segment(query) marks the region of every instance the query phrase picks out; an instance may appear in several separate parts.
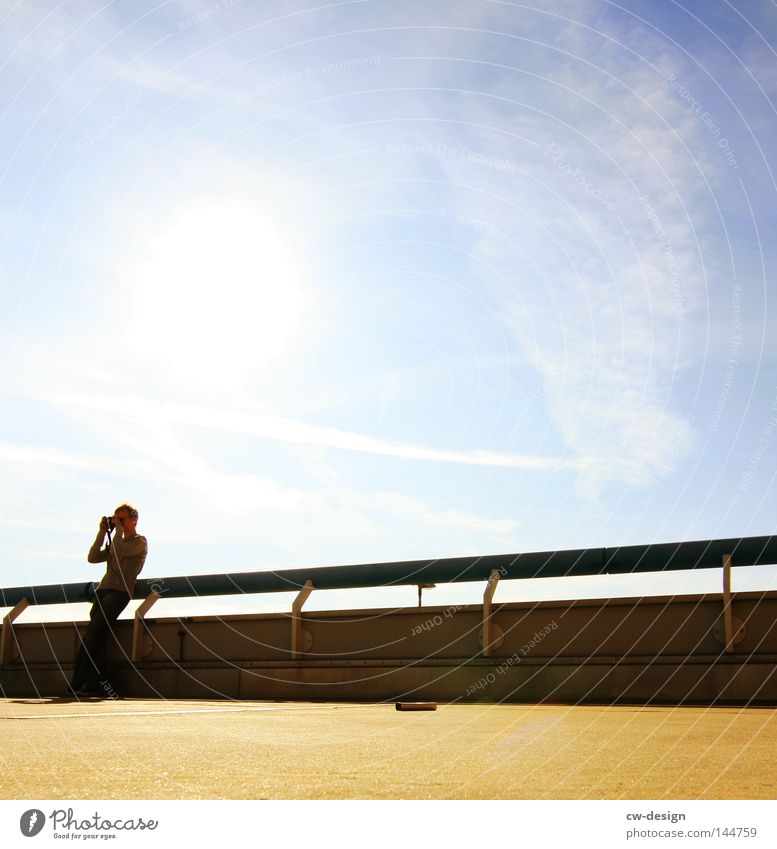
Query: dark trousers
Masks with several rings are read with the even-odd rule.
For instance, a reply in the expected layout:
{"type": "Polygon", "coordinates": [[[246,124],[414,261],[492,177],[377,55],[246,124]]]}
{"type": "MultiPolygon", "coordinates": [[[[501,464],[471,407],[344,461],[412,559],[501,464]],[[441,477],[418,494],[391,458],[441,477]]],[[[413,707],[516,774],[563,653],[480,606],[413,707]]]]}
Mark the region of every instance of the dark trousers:
{"type": "Polygon", "coordinates": [[[90,621],[85,633],[81,639],[82,643],[76,658],[71,686],[76,690],[84,687],[94,690],[110,689],[111,685],[107,673],[107,652],[109,639],[116,641],[114,627],[119,615],[129,603],[130,597],[128,593],[113,589],[98,589],[90,614],[90,621]]]}

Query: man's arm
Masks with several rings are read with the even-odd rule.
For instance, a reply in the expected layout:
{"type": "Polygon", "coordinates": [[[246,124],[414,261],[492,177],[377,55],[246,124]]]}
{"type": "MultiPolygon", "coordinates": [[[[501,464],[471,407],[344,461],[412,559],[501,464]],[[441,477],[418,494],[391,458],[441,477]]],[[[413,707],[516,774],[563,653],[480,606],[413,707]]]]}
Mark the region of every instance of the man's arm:
{"type": "Polygon", "coordinates": [[[102,519],[98,533],[87,555],[87,561],[94,564],[108,561],[108,548],[103,549],[102,546],[106,533],[105,524],[102,519]]]}

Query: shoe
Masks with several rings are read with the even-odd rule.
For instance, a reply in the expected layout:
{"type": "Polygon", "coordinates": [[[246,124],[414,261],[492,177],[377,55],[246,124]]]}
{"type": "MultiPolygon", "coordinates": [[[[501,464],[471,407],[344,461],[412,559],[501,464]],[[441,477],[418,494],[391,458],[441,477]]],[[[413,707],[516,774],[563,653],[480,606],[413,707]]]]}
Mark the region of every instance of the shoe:
{"type": "Polygon", "coordinates": [[[74,692],[75,697],[79,699],[102,699],[106,696],[100,691],[82,687],[74,692]]]}

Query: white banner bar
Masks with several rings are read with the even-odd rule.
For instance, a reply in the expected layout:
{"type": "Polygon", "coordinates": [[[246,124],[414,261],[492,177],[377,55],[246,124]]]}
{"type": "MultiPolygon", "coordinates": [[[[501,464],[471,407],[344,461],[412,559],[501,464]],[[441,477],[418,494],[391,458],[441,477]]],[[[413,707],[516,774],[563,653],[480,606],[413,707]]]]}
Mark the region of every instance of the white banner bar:
{"type": "Polygon", "coordinates": [[[67,845],[162,846],[262,847],[272,843],[310,847],[335,846],[339,849],[412,849],[427,846],[451,848],[496,845],[510,849],[533,845],[541,847],[639,847],[708,846],[763,848],[777,846],[777,808],[771,801],[282,801],[0,801],[0,847],[67,845]]]}

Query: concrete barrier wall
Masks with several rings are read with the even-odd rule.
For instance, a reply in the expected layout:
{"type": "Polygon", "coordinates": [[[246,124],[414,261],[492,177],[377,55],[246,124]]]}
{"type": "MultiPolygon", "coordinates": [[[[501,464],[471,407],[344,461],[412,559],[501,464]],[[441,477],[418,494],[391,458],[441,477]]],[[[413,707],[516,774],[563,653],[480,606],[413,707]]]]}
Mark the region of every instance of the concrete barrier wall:
{"type": "MultiPolygon", "coordinates": [[[[492,657],[484,657],[481,646],[482,612],[480,605],[315,612],[302,615],[306,650],[298,660],[291,657],[291,614],[269,614],[215,617],[151,618],[146,621],[148,652],[138,664],[130,664],[132,621],[119,620],[118,645],[112,647],[116,686],[124,695],[198,698],[363,699],[426,698],[445,700],[614,702],[625,701],[771,703],[777,701],[777,593],[734,593],[731,607],[741,638],[729,654],[722,647],[723,598],[720,594],[493,605],[492,620],[496,637],[492,657]]],[[[69,676],[85,623],[26,624],[18,620],[13,629],[12,661],[0,670],[0,687],[6,697],[61,693],[69,676]]]]}

